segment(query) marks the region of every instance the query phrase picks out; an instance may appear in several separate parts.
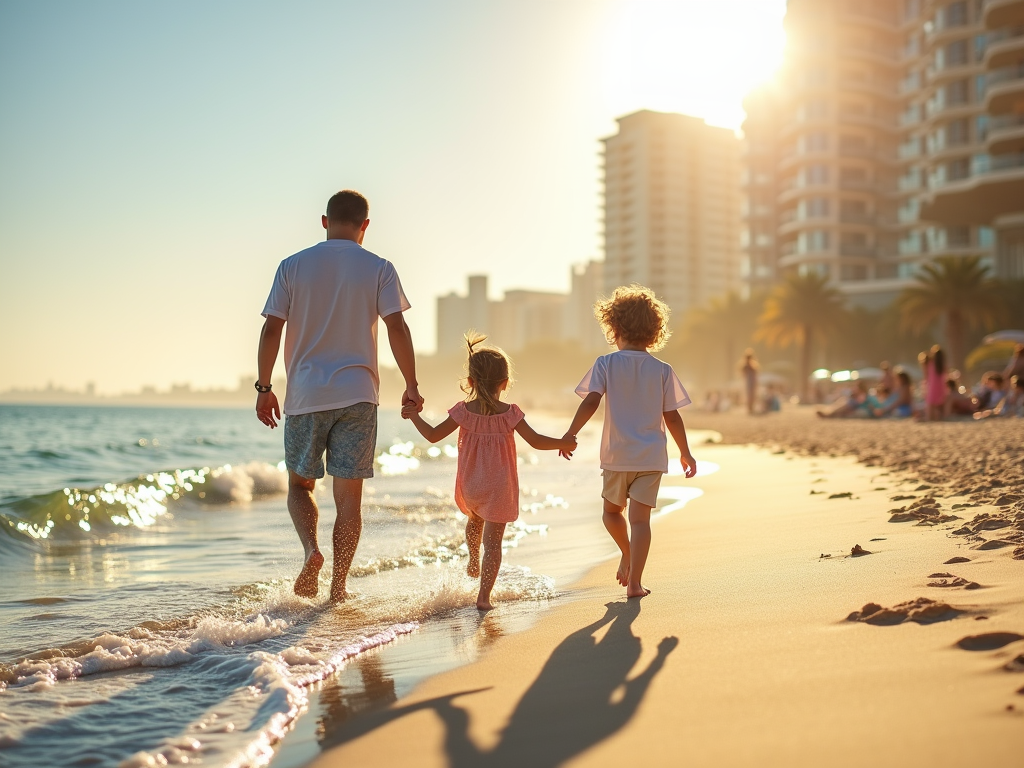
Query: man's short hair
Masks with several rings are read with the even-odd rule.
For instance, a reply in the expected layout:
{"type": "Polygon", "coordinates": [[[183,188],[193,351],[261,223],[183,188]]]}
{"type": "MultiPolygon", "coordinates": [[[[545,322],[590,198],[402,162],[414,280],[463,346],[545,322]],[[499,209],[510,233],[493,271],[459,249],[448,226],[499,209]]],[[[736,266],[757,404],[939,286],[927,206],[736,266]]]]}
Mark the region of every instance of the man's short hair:
{"type": "Polygon", "coordinates": [[[353,190],[343,190],[334,194],[329,200],[327,204],[326,214],[329,222],[354,224],[359,225],[368,218],[369,205],[367,199],[361,194],[353,190]]]}

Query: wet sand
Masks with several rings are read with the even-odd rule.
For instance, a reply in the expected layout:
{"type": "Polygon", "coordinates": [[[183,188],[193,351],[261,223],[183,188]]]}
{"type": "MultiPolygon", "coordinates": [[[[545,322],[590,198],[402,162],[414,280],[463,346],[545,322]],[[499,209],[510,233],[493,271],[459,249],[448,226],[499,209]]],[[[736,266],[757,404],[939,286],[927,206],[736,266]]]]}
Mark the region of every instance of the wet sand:
{"type": "MultiPolygon", "coordinates": [[[[804,414],[761,418],[688,415],[688,426],[720,430],[726,442],[757,442],[780,447],[706,446],[697,455],[721,465],[719,473],[691,481],[666,477],[666,486],[697,485],[707,494],[655,523],[652,554],[645,580],[653,595],[628,602],[614,579],[615,561],[601,563],[525,632],[495,635],[474,663],[430,678],[382,710],[352,718],[332,732],[332,745],[313,765],[535,766],[623,764],[721,766],[787,765],[1018,766],[1024,747],[1024,564],[1014,558],[1024,524],[1020,493],[1020,424],[892,424],[808,421],[804,414]]],[[[501,623],[501,609],[489,615],[488,624],[501,623]]]]}

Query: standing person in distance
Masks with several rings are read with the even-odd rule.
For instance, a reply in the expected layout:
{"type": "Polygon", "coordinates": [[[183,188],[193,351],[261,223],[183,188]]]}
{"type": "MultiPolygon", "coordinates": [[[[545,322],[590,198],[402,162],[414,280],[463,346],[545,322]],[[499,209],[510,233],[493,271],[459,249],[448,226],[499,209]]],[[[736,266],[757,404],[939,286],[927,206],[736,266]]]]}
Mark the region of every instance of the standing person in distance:
{"type": "Polygon", "coordinates": [[[324,562],[317,537],[318,509],[313,493],[316,481],[326,473],[331,474],[337,515],[333,532],[333,568],[330,596],[333,601],[345,600],[347,576],[361,535],[361,497],[363,480],[372,476],[376,442],[379,381],[377,362],[377,320],[383,318],[394,357],[407,385],[401,403],[421,409],[411,335],[402,313],[410,307],[393,264],[361,247],[369,223],[367,199],[357,191],[345,190],[332,195],[321,221],[327,235],[326,240],[286,258],[279,266],[263,314],[266,319],[259,341],[256,414],[265,425],[275,428],[282,411],[271,386],[272,373],[286,325],[284,358],[287,377],[284,438],[286,464],[289,474],[288,509],[304,550],[304,564],[294,584],[294,592],[301,597],[317,596],[320,571],[324,562]]]}
{"type": "Polygon", "coordinates": [[[595,413],[603,397],[607,397],[600,455],[603,477],[604,525],[622,553],[616,576],[618,583],[626,588],[628,597],[643,597],[651,593],[641,582],[651,543],[650,515],[657,502],[662,475],[668,472],[666,427],[679,448],[686,477],[694,477],[697,465],[689,450],[685,428],[678,409],[692,402],[671,366],[650,354],[661,348],[668,339],[669,308],[648,289],[636,284],[615,289],[611,298],[597,302],[594,311],[609,342],[618,350],[599,358],[575,390],[583,399],[565,437],[573,439],[595,413]],[[622,515],[629,501],[628,526],[622,515]]]}

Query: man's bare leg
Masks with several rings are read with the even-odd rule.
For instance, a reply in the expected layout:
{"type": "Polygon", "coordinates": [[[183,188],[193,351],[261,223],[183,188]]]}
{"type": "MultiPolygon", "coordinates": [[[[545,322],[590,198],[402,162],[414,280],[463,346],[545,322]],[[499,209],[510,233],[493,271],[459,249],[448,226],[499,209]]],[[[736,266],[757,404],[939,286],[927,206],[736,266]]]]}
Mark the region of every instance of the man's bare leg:
{"type": "Polygon", "coordinates": [[[294,593],[303,597],[315,597],[318,591],[318,576],[324,562],[324,558],[318,547],[317,535],[318,509],[313,495],[316,479],[306,478],[289,470],[288,509],[304,550],[304,565],[294,583],[294,593]]]}
{"type": "Polygon", "coordinates": [[[474,579],[480,576],[480,553],[484,524],[484,520],[471,512],[467,521],[465,532],[467,546],[469,554],[469,561],[467,567],[467,574],[474,579]]]}
{"type": "Polygon", "coordinates": [[[629,505],[630,551],[630,567],[627,588],[627,597],[643,597],[651,593],[646,589],[640,583],[651,545],[651,530],[650,519],[652,508],[631,498],[629,505]]]}
{"type": "Polygon", "coordinates": [[[483,556],[480,571],[480,586],[476,605],[479,610],[490,610],[494,607],[489,599],[499,571],[502,558],[502,546],[503,536],[506,524],[484,521],[482,536],[483,556]]]}
{"type": "Polygon", "coordinates": [[[342,601],[347,597],[346,588],[347,577],[360,539],[362,525],[361,508],[362,479],[347,479],[335,477],[333,487],[337,513],[333,534],[334,553],[333,558],[333,571],[331,589],[331,601],[342,601]]]}
{"type": "Polygon", "coordinates": [[[629,532],[623,515],[624,507],[616,505],[604,498],[603,524],[620,550],[621,556],[616,576],[617,581],[623,586],[627,586],[630,569],[630,547],[629,532]]]}

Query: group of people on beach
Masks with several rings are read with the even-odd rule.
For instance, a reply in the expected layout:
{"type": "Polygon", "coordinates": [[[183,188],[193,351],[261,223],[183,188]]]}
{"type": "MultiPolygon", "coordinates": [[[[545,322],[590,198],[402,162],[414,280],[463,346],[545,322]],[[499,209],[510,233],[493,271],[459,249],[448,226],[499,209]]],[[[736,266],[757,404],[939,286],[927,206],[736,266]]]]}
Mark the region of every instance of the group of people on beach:
{"type": "Polygon", "coordinates": [[[454,501],[467,518],[468,575],[481,581],[475,605],[482,610],[492,609],[491,594],[500,569],[505,525],[516,520],[520,511],[515,433],[536,450],[556,450],[566,459],[573,457],[579,432],[604,402],[605,410],[600,456],[603,479],[603,524],[621,552],[616,577],[630,599],[651,593],[641,582],[651,543],[650,519],[663,475],[668,469],[666,428],[678,447],[686,477],[697,473],[679,410],[691,401],[671,366],[651,355],[667,341],[669,308],[641,285],[622,286],[595,305],[595,314],[614,352],[598,358],[575,390],[583,402],[561,438],[537,434],[517,405],[501,400],[512,381],[512,362],[500,348],[482,345],[486,338],[469,330],[466,337],[468,359],[463,388],[466,397],[451,407],[445,420],[434,426],[423,419],[411,334],[402,314],[411,307],[393,264],[361,247],[369,222],[368,200],[356,191],[345,190],[332,195],[322,219],[326,240],[284,259],[279,266],[263,314],[265,321],[259,341],[256,415],[266,426],[276,428],[283,412],[270,382],[283,335],[287,382],[284,429],[285,462],[289,475],[288,509],[304,549],[304,562],[293,588],[298,596],[315,597],[324,560],[316,536],[319,511],[314,495],[315,481],[330,473],[336,507],[331,600],[345,600],[347,577],[360,537],[362,480],[373,476],[379,383],[376,346],[378,318],[384,323],[394,357],[406,384],[401,412],[430,443],[459,431],[454,501]]]}
{"type": "Polygon", "coordinates": [[[901,367],[893,368],[887,361],[881,364],[882,376],[873,389],[865,380],[858,381],[829,408],[818,411],[818,415],[827,418],[914,418],[924,421],[939,421],[956,418],[980,420],[995,417],[1024,417],[1024,344],[1018,344],[1004,372],[987,371],[972,389],[962,384],[959,372],[948,369],[944,350],[938,344],[919,354],[921,376],[916,386],[909,372],[901,367]]]}

